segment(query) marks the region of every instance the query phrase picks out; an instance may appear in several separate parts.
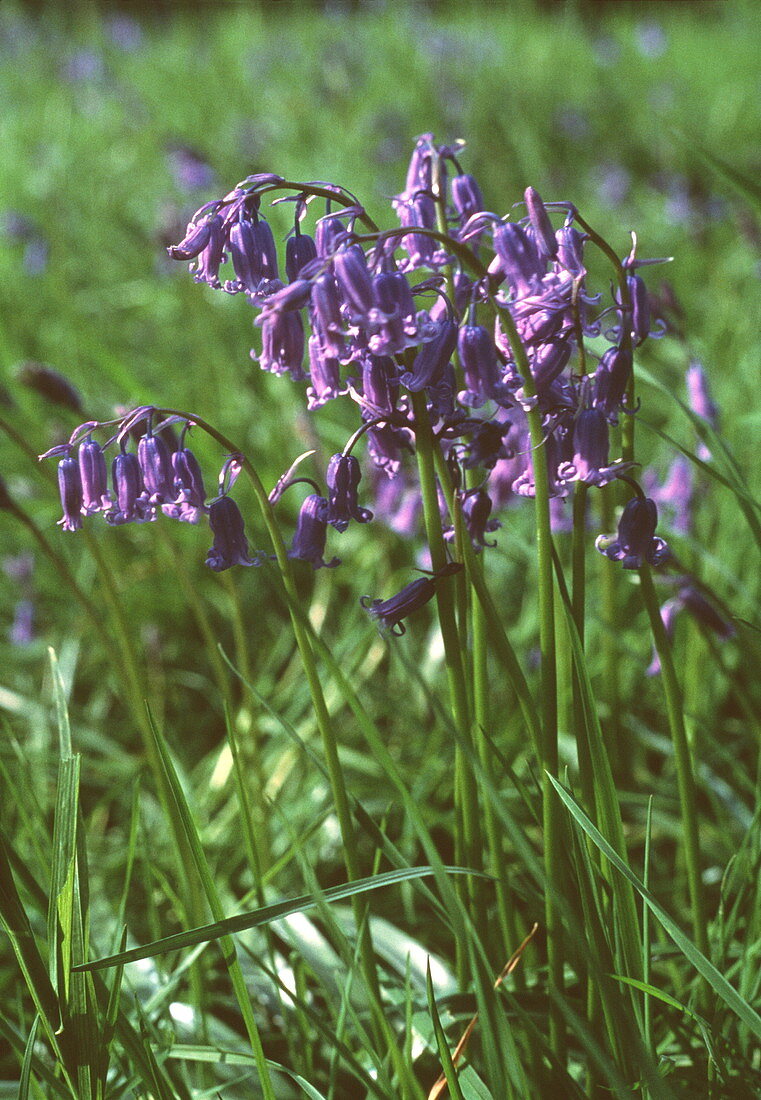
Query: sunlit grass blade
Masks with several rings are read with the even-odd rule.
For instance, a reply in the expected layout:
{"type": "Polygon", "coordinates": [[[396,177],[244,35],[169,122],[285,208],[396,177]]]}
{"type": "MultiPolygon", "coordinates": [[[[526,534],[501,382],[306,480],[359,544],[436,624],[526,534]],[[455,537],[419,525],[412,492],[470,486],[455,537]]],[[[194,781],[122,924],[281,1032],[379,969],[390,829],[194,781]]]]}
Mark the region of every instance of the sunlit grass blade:
{"type": "MultiPolygon", "coordinates": [[[[318,902],[312,894],[298,897],[270,905],[260,909],[220,920],[198,928],[166,937],[147,945],[89,962],[76,969],[89,971],[98,970],[119,964],[131,962],[221,938],[234,933],[260,926],[293,913],[300,912],[314,907],[318,902]]],[[[327,901],[340,900],[373,890],[418,878],[434,876],[435,870],[430,866],[397,869],[324,890],[324,897],[327,901]]],[[[451,866],[442,866],[443,872],[448,875],[482,873],[451,866]]]]}
{"type": "Polygon", "coordinates": [[[740,1020],[757,1039],[761,1039],[761,1016],[746,1002],[721,973],[694,945],[679,927],[677,923],[623,861],[609,843],[592,823],[561,784],[553,779],[553,786],[574,820],[612,864],[631,884],[641,896],[663,928],[695,970],[702,975],[720,999],[726,1003],[740,1020]]]}
{"type": "Polygon", "coordinates": [[[18,1100],[28,1100],[34,1060],[34,1045],[36,1041],[37,1032],[40,1022],[40,1018],[37,1014],[34,1019],[28,1035],[19,1079],[18,1100]]]}
{"type": "Polygon", "coordinates": [[[426,975],[426,986],[428,1006],[433,1026],[436,1043],[443,1072],[447,1082],[452,1100],[464,1100],[457,1071],[454,1065],[448,1042],[439,1015],[429,965],[426,975]]]}
{"type": "Polygon", "coordinates": [[[625,984],[632,985],[647,995],[648,998],[653,998],[681,1012],[696,1024],[705,1043],[708,1054],[714,1065],[718,1065],[715,1046],[709,1022],[698,1013],[694,1011],[671,995],[647,982],[643,982],[621,975],[613,974],[612,978],[625,984]]]}
{"type": "MultiPolygon", "coordinates": [[[[171,1046],[166,1054],[168,1058],[182,1061],[204,1063],[216,1065],[247,1066],[255,1065],[253,1054],[205,1045],[184,1043],[171,1046]]],[[[278,1062],[268,1059],[267,1063],[269,1068],[288,1077],[301,1088],[308,1100],[326,1100],[326,1096],[301,1075],[278,1062]]]]}

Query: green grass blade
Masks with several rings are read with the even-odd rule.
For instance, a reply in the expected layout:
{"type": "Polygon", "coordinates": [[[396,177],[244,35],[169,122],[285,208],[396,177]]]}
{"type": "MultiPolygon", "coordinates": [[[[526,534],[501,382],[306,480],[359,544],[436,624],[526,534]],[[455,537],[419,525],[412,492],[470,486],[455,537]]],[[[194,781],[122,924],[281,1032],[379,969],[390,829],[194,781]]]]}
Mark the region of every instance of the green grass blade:
{"type": "MultiPolygon", "coordinates": [[[[0,1012],[0,1036],[5,1042],[9,1049],[13,1050],[23,1063],[29,1049],[31,1052],[31,1068],[35,1075],[45,1086],[49,1097],[71,1098],[71,1091],[59,1075],[55,1073],[47,1057],[42,1058],[35,1054],[27,1037],[26,1042],[13,1025],[0,1012]]],[[[39,1021],[44,1025],[44,1020],[37,1014],[34,1019],[39,1021]]]]}
{"type": "Polygon", "coordinates": [[[426,976],[426,987],[428,1006],[441,1065],[449,1090],[452,1100],[464,1100],[463,1093],[461,1089],[457,1071],[454,1065],[448,1042],[440,1018],[436,1002],[430,968],[428,965],[426,976]]]}
{"type": "MultiPolygon", "coordinates": [[[[233,933],[257,927],[291,914],[307,910],[317,905],[317,899],[312,895],[303,895],[255,910],[224,919],[158,940],[144,946],[89,962],[75,969],[80,970],[95,971],[123,963],[132,962],[202,943],[212,941],[233,933]]],[[[322,893],[326,901],[341,900],[386,886],[435,875],[437,870],[430,866],[397,869],[328,889],[322,893]]],[[[479,874],[486,879],[490,876],[469,869],[450,866],[443,866],[444,873],[451,875],[464,874],[479,874]]]]}
{"type": "Polygon", "coordinates": [[[551,777],[552,784],[574,820],[612,864],[631,884],[641,896],[663,928],[693,967],[708,983],[717,995],[729,1007],[756,1038],[761,1040],[761,1016],[746,1002],[717,969],[694,945],[682,931],[674,920],[619,856],[562,785],[551,777]]]}
{"type": "Polygon", "coordinates": [[[40,1015],[36,1015],[29,1032],[24,1054],[19,1081],[18,1100],[28,1100],[34,1057],[34,1046],[40,1021],[40,1015]]]}

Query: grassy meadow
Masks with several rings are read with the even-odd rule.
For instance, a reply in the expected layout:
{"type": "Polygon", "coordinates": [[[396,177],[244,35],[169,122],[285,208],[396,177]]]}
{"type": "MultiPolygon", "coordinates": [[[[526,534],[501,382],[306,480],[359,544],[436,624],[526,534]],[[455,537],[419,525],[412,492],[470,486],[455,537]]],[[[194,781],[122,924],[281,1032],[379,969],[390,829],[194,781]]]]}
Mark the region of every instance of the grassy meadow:
{"type": "MultiPolygon", "coordinates": [[[[761,672],[759,320],[761,313],[761,32],[753,3],[271,5],[208,3],[151,16],[86,4],[30,10],[8,0],[0,6],[0,433],[4,490],[0,497],[0,1097],[412,1100],[558,1097],[749,1098],[761,1096],[761,672]],[[329,570],[277,556],[261,497],[305,451],[298,474],[318,480],[358,426],[357,407],[348,394],[308,412],[302,383],[262,371],[249,352],[261,339],[246,297],[215,292],[167,257],[195,210],[256,173],[341,184],[387,229],[417,135],[467,142],[457,159],[480,182],[487,210],[509,215],[532,184],[547,202],[571,202],[615,251],[673,260],[643,269],[656,330],[635,356],[636,412],[610,434],[635,456],[631,474],[659,504],[658,532],[672,550],[665,564],[627,572],[593,550],[596,536],[613,532],[629,490],[594,488],[572,534],[570,497],[543,552],[532,499],[513,495],[482,554],[448,544],[465,569],[445,585],[453,600],[414,611],[403,638],[379,632],[359,600],[396,594],[432,562],[423,525],[385,522],[382,477],[366,469],[359,500],[377,516],[328,539],[329,570]],[[140,405],[187,412],[219,434],[190,433],[211,497],[226,454],[240,452],[250,463],[233,489],[261,567],[208,570],[209,526],[158,521],[110,527],[93,515],[78,532],[61,531],[55,460],[36,460],[86,421],[113,421],[140,405]],[[706,420],[690,403],[685,372],[700,363],[716,410],[706,420]],[[546,750],[548,650],[552,649],[556,742],[546,750]],[[653,607],[684,602],[667,639],[653,607]],[[460,638],[462,682],[453,674],[452,637],[460,638]],[[117,955],[101,969],[73,968],[117,955]]],[[[287,546],[298,518],[297,494],[285,494],[274,515],[287,546]]],[[[292,222],[292,203],[265,208],[280,247],[292,222]]],[[[601,253],[589,260],[595,288],[608,295],[614,278],[601,253]]]]}

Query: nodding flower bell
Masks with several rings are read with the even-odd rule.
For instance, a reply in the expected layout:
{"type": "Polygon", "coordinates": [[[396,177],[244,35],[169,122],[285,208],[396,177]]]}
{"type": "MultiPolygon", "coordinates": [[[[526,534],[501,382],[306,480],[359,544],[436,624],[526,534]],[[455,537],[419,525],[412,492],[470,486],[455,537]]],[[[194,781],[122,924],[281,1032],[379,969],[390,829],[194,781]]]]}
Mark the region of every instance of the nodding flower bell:
{"type": "Polygon", "coordinates": [[[354,456],[339,453],[332,456],[326,474],[326,481],[328,489],[328,502],[327,523],[340,532],[345,531],[351,519],[361,523],[368,523],[373,517],[373,513],[358,505],[357,490],[362,476],[358,460],[354,456]]]}
{"type": "Polygon", "coordinates": [[[286,273],[289,282],[295,282],[305,265],[317,257],[317,250],[315,241],[312,236],[298,232],[286,241],[286,257],[285,261],[286,273]]]}
{"type": "Polygon", "coordinates": [[[414,359],[411,373],[407,372],[401,376],[401,382],[412,392],[418,392],[440,381],[445,369],[457,345],[458,327],[454,321],[446,319],[439,324],[439,330],[432,340],[424,344],[414,359]]]}
{"type": "Polygon", "coordinates": [[[593,377],[592,406],[600,409],[611,423],[617,424],[617,413],[623,404],[632,370],[633,360],[630,348],[623,346],[610,346],[603,355],[593,377]]]}
{"type": "Polygon", "coordinates": [[[621,561],[624,569],[632,570],[641,569],[645,561],[652,566],[657,566],[667,558],[669,551],[666,541],[654,535],[657,522],[657,507],[652,499],[638,496],[630,500],[625,507],[619,522],[617,536],[599,535],[595,543],[596,549],[610,559],[616,561],[621,561]]]}
{"type": "Polygon", "coordinates": [[[288,557],[308,562],[316,569],[322,567],[332,568],[340,564],[340,559],[335,557],[329,561],[324,560],[324,555],[327,533],[328,501],[317,494],[311,494],[305,498],[299,513],[296,530],[288,557]]]}
{"type": "Polygon", "coordinates": [[[106,462],[101,446],[88,435],[80,445],[78,452],[78,462],[83,492],[83,509],[86,514],[92,514],[107,509],[112,503],[112,497],[108,490],[108,480],[106,462]]]}
{"type": "Polygon", "coordinates": [[[70,456],[65,456],[58,463],[58,481],[63,514],[62,518],[58,522],[64,531],[76,531],[82,528],[83,487],[78,463],[76,459],[70,456]]]}
{"type": "Polygon", "coordinates": [[[167,445],[161,437],[153,434],[150,426],[138,443],[138,459],[145,486],[150,498],[151,503],[161,503],[172,500],[173,495],[173,480],[171,454],[167,445]]]}
{"type": "Polygon", "coordinates": [[[574,425],[573,438],[573,458],[559,467],[558,474],[564,481],[577,480],[589,485],[603,486],[631,468],[634,463],[625,463],[609,464],[609,437],[608,422],[603,411],[598,408],[582,408],[579,412],[574,425]]]}
{"type": "Polygon", "coordinates": [[[181,448],[172,453],[171,460],[174,476],[175,501],[162,504],[162,511],[169,517],[193,524],[198,523],[205,509],[205,488],[200,466],[194,454],[188,448],[181,448]]]}
{"type": "Polygon", "coordinates": [[[220,572],[234,565],[252,566],[261,564],[260,558],[251,558],[245,532],[243,518],[237,504],[230,497],[225,495],[212,502],[209,507],[209,523],[214,536],[212,545],[204,563],[216,572],[220,572]]]}
{"type": "MultiPolygon", "coordinates": [[[[492,499],[484,489],[478,488],[467,491],[462,497],[462,515],[464,526],[477,553],[484,547],[494,548],[497,544],[486,539],[486,533],[495,531],[502,526],[498,520],[490,518],[492,507],[492,499]]],[[[454,527],[445,532],[445,538],[450,542],[454,537],[454,527]]]]}
{"type": "Polygon", "coordinates": [[[167,248],[168,255],[173,259],[182,261],[196,258],[209,243],[212,227],[211,218],[196,223],[192,221],[188,224],[185,236],[179,244],[167,248]]]}
{"type": "Polygon", "coordinates": [[[465,378],[467,389],[459,394],[459,399],[462,404],[475,408],[481,407],[487,400],[492,399],[500,392],[500,375],[496,349],[491,335],[483,326],[471,323],[461,325],[458,334],[458,351],[465,378]]]}
{"type": "MultiPolygon", "coordinates": [[[[189,269],[194,272],[194,281],[199,282],[205,282],[210,286],[217,289],[221,287],[219,276],[219,268],[225,257],[225,235],[222,216],[218,214],[211,217],[207,223],[209,232],[205,246],[195,254],[195,258],[189,269]]],[[[172,258],[181,259],[186,258],[171,251],[172,258]]],[[[180,248],[186,242],[181,242],[180,248]]]]}
{"type": "Polygon", "coordinates": [[[115,456],[112,465],[112,477],[116,501],[105,515],[107,522],[112,525],[121,525],[131,521],[140,522],[152,521],[155,517],[155,508],[150,505],[143,481],[140,464],[136,455],[130,452],[122,451],[115,456]]]}
{"type": "Polygon", "coordinates": [[[338,359],[329,355],[323,347],[319,336],[313,334],[309,337],[308,344],[309,372],[310,384],[307,389],[308,408],[310,411],[323,405],[329,400],[347,392],[347,386],[341,384],[340,373],[340,363],[338,359]]]}
{"type": "Polygon", "coordinates": [[[373,284],[364,253],[359,245],[352,245],[335,253],[333,260],[335,277],[344,302],[352,319],[359,320],[366,317],[373,305],[373,284]]]}
{"type": "Polygon", "coordinates": [[[516,296],[522,297],[527,294],[534,288],[545,273],[545,266],[540,257],[539,251],[534,241],[520,224],[507,222],[496,225],[493,230],[493,244],[499,263],[499,270],[516,296]]]}
{"type": "Polygon", "coordinates": [[[405,586],[399,593],[385,601],[364,596],[360,598],[360,604],[377,622],[382,631],[386,631],[397,636],[404,635],[406,628],[402,620],[421,608],[434,596],[439,579],[460,571],[463,565],[457,563],[448,563],[445,567],[429,576],[420,577],[405,586]]]}
{"type": "MultiPolygon", "coordinates": [[[[293,312],[268,314],[262,321],[262,351],[258,359],[262,369],[278,375],[288,372],[294,381],[304,380],[305,376],[302,366],[305,342],[303,323],[300,314],[293,312]]],[[[252,351],[252,358],[257,358],[252,351]]]]}
{"type": "Polygon", "coordinates": [[[460,174],[452,177],[451,182],[451,190],[452,202],[462,225],[474,214],[484,210],[484,200],[479,184],[471,174],[460,174]]]}
{"type": "Polygon", "coordinates": [[[530,185],[524,193],[531,233],[541,256],[546,259],[554,259],[558,251],[558,243],[545,206],[538,192],[530,185]]]}

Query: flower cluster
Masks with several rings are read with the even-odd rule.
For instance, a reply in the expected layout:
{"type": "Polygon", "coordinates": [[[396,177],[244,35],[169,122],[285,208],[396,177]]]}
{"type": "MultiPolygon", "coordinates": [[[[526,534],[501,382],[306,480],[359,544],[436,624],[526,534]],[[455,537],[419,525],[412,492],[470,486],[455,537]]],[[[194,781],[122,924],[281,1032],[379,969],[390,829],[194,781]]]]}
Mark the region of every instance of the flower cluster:
{"type": "Polygon", "coordinates": [[[538,406],[542,414],[553,496],[564,497],[574,481],[604,486],[628,467],[610,458],[609,427],[628,406],[634,349],[652,334],[648,294],[639,270],[636,245],[620,263],[618,286],[607,304],[587,287],[586,248],[595,237],[569,202],[545,205],[534,187],[524,193],[525,215],[512,220],[487,211],[478,182],[459,167],[460,145],[441,146],[427,133],[416,141],[404,189],[392,202],[400,226],[380,232],[353,195],[330,183],[292,183],[270,173],[247,178],[224,198],[204,205],[192,218],[183,241],[168,250],[173,259],[189,261],[195,279],[230,293],[244,293],[255,308],[262,349],[251,353],[263,369],[304,384],[309,410],[348,393],[359,405],[371,461],[390,478],[396,478],[414,444],[417,425],[411,410],[413,394],[423,394],[436,436],[474,476],[491,503],[502,506],[511,495],[534,495],[533,463],[525,410],[538,406]],[[273,192],[295,204],[294,228],[286,243],[283,282],[273,233],[261,210],[263,196],[273,192]],[[302,230],[311,203],[323,198],[327,211],[315,221],[313,237],[302,230]],[[549,210],[558,210],[562,223],[554,228],[549,210]],[[220,273],[227,262],[232,277],[223,280],[220,273]]]}
{"type": "Polygon", "coordinates": [[[262,558],[250,556],[241,515],[237,505],[227,494],[239,470],[238,456],[230,456],[223,465],[219,480],[220,495],[207,502],[202,471],[195,455],[184,443],[190,423],[172,415],[154,427],[155,409],[141,406],[116,422],[87,422],[77,427],[68,442],[52,448],[39,458],[59,457],[58,478],[63,514],[59,523],[65,531],[77,531],[83,527],[83,518],[101,512],[109,525],[152,522],[160,512],[173,519],[196,525],[206,516],[215,539],[205,562],[216,572],[235,565],[259,565],[262,558]],[[96,431],[116,427],[115,431],[103,446],[92,436],[96,431]],[[115,446],[109,486],[106,450],[115,446]],[[182,424],[179,439],[174,435],[173,424],[182,424]],[[136,448],[130,451],[129,443],[136,438],[136,448]]]}
{"type": "MultiPolygon", "coordinates": [[[[421,430],[432,434],[459,490],[463,526],[477,551],[494,544],[485,537],[501,525],[491,512],[511,499],[535,495],[535,460],[548,464],[551,497],[564,498],[575,481],[598,487],[626,474],[633,463],[611,457],[610,430],[622,412],[632,414],[633,350],[652,334],[648,294],[638,269],[648,262],[636,258],[636,237],[629,255],[620,260],[567,201],[545,205],[535,188],[527,188],[518,214],[502,217],[487,210],[477,181],[460,167],[461,143],[444,146],[425,133],[416,142],[403,191],[391,201],[398,225],[381,231],[352,193],[328,182],[291,182],[271,173],[250,176],[222,198],[205,204],[193,215],[183,239],[167,250],[172,258],[189,263],[194,279],[229,294],[243,294],[252,305],[262,340],[252,355],[262,369],[303,385],[309,411],[345,395],[358,407],[359,425],[345,447],[329,461],[325,492],[310,479],[285,475],[272,492],[273,504],[289,486],[306,481],[314,490],[303,500],[289,555],[319,568],[337,566],[340,559],[325,556],[327,534],[374,518],[358,501],[360,465],[352,450],[362,441],[376,474],[376,511],[415,518],[417,493],[406,466],[421,430]],[[589,289],[585,253],[590,243],[604,251],[617,272],[610,300],[589,289]],[[262,206],[265,197],[275,195],[272,205],[291,202],[295,213],[282,258],[262,206]],[[324,204],[309,234],[304,224],[315,202],[324,204]],[[537,447],[536,417],[541,423],[542,441],[537,447]]],[[[68,443],[47,453],[58,455],[64,530],[79,530],[83,517],[101,511],[109,524],[152,521],[159,512],[192,524],[207,516],[215,539],[206,563],[214,570],[260,562],[249,553],[241,515],[228,493],[235,476],[234,455],[223,469],[218,497],[208,503],[198,462],[184,444],[186,423],[177,446],[168,446],[165,435],[175,417],[154,428],[154,409],[141,408],[123,418],[109,444],[116,446],[109,489],[103,448],[93,439],[94,422],[81,425],[68,443]],[[136,452],[127,446],[137,432],[136,452]]],[[[636,500],[625,513],[618,542],[600,541],[599,548],[629,568],[662,560],[666,546],[654,536],[655,504],[636,500]]],[[[418,583],[400,606],[415,609],[434,593],[437,577],[418,583]]],[[[441,527],[446,540],[455,536],[443,494],[441,527]]],[[[377,601],[368,608],[397,627],[396,608],[378,610],[377,601]]]]}

